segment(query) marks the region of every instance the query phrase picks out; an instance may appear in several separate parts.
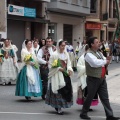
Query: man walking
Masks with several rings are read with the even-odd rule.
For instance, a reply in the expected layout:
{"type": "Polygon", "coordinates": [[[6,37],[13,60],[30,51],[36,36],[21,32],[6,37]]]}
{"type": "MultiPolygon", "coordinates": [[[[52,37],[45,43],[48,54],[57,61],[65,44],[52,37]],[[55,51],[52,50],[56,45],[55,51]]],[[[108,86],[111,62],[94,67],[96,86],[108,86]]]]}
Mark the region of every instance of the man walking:
{"type": "Polygon", "coordinates": [[[107,85],[105,78],[105,72],[106,74],[105,65],[108,65],[110,62],[111,57],[110,56],[106,58],[104,57],[102,53],[98,51],[99,47],[100,47],[99,43],[99,39],[98,41],[97,37],[91,37],[88,42],[89,48],[90,48],[86,54],[85,57],[86,70],[87,78],[88,95],[83,105],[82,111],[80,115],[81,118],[84,119],[92,119],[87,115],[87,111],[88,113],[92,101],[96,93],[98,93],[100,99],[103,105],[106,115],[106,120],[119,120],[119,118],[113,116],[113,112],[110,106],[108,94],[107,85]]]}
{"type": "Polygon", "coordinates": [[[57,49],[55,48],[57,47],[53,46],[53,42],[52,38],[48,37],[46,39],[46,45],[41,48],[38,52],[37,57],[40,64],[41,64],[40,67],[41,78],[43,82],[43,92],[42,99],[45,100],[45,96],[47,91],[48,78],[49,68],[48,70],[48,65],[49,63],[48,62],[51,54],[53,54],[53,52],[57,49]]]}

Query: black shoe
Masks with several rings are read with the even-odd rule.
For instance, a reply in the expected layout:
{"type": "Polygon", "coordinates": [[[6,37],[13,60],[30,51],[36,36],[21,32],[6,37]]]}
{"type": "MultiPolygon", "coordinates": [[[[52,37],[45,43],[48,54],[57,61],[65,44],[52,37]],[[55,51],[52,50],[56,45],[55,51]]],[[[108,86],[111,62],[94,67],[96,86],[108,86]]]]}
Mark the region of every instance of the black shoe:
{"type": "Polygon", "coordinates": [[[55,109],[58,113],[58,108],[56,108],[55,109]]]}
{"type": "Polygon", "coordinates": [[[89,119],[90,120],[91,119],[88,115],[80,114],[80,118],[83,119],[89,119]]]}
{"type": "Polygon", "coordinates": [[[89,110],[90,112],[94,110],[90,108],[89,110]]]}
{"type": "Polygon", "coordinates": [[[63,115],[65,113],[61,111],[62,112],[57,112],[58,115],[63,115]]]}
{"type": "Polygon", "coordinates": [[[106,120],[119,120],[120,118],[120,117],[116,117],[110,116],[111,117],[107,117],[106,120]]]}
{"type": "Polygon", "coordinates": [[[25,96],[26,100],[31,100],[31,97],[29,97],[25,96]]]}
{"type": "Polygon", "coordinates": [[[41,96],[44,101],[45,99],[45,95],[43,95],[41,96]]]}
{"type": "Polygon", "coordinates": [[[58,115],[63,115],[65,113],[60,109],[62,108],[55,108],[55,110],[56,110],[58,115]]]}
{"type": "Polygon", "coordinates": [[[8,85],[11,85],[11,82],[9,82],[8,85]]]}

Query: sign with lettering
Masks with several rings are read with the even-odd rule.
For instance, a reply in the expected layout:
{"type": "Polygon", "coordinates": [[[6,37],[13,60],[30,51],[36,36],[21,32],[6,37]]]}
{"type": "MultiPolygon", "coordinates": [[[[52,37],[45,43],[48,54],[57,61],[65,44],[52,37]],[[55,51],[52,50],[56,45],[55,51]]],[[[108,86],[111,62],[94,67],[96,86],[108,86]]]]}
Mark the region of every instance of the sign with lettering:
{"type": "Polygon", "coordinates": [[[18,6],[9,4],[8,7],[8,14],[13,15],[21,16],[30,17],[34,17],[35,19],[36,15],[36,9],[34,8],[30,8],[18,6]]]}
{"type": "Polygon", "coordinates": [[[94,23],[90,22],[92,23],[86,23],[85,26],[86,29],[96,30],[100,30],[101,28],[101,23],[94,23]]]}

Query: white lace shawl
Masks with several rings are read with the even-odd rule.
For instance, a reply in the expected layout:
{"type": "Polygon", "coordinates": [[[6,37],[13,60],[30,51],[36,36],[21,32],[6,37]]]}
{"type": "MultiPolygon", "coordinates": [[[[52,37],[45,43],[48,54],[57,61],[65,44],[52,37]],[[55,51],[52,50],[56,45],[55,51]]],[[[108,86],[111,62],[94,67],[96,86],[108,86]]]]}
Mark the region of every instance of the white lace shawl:
{"type": "MultiPolygon", "coordinates": [[[[48,77],[51,82],[52,88],[53,93],[56,93],[57,94],[59,89],[64,87],[65,85],[65,81],[63,75],[63,74],[60,70],[59,72],[60,67],[56,68],[52,68],[51,64],[52,64],[54,60],[59,59],[59,52],[58,51],[54,52],[54,53],[55,54],[51,55],[49,62],[49,76],[48,77]]],[[[73,72],[72,67],[71,69],[71,64],[68,53],[67,52],[65,53],[66,57],[65,60],[67,57],[67,72],[69,70],[73,72]]]]}
{"type": "MultiPolygon", "coordinates": [[[[27,64],[27,74],[28,80],[30,84],[35,84],[35,81],[33,69],[31,65],[27,64]]],[[[21,55],[23,64],[22,68],[25,64],[24,59],[26,55],[31,54],[32,54],[34,60],[37,62],[37,59],[34,52],[30,51],[32,52],[28,52],[28,50],[24,48],[23,48],[21,52],[21,55]]]]}

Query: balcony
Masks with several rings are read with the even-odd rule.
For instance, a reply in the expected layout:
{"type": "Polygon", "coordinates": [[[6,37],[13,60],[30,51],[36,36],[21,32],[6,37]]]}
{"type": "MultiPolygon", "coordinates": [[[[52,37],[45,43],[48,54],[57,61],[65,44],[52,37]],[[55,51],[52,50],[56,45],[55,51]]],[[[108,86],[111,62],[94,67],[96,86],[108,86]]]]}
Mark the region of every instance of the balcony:
{"type": "Polygon", "coordinates": [[[50,4],[49,2],[48,5],[48,10],[54,12],[63,13],[64,14],[68,14],[82,16],[86,16],[90,14],[90,3],[88,2],[85,7],[84,3],[83,5],[82,2],[75,2],[77,3],[72,2],[69,0],[51,0],[50,4]]]}

